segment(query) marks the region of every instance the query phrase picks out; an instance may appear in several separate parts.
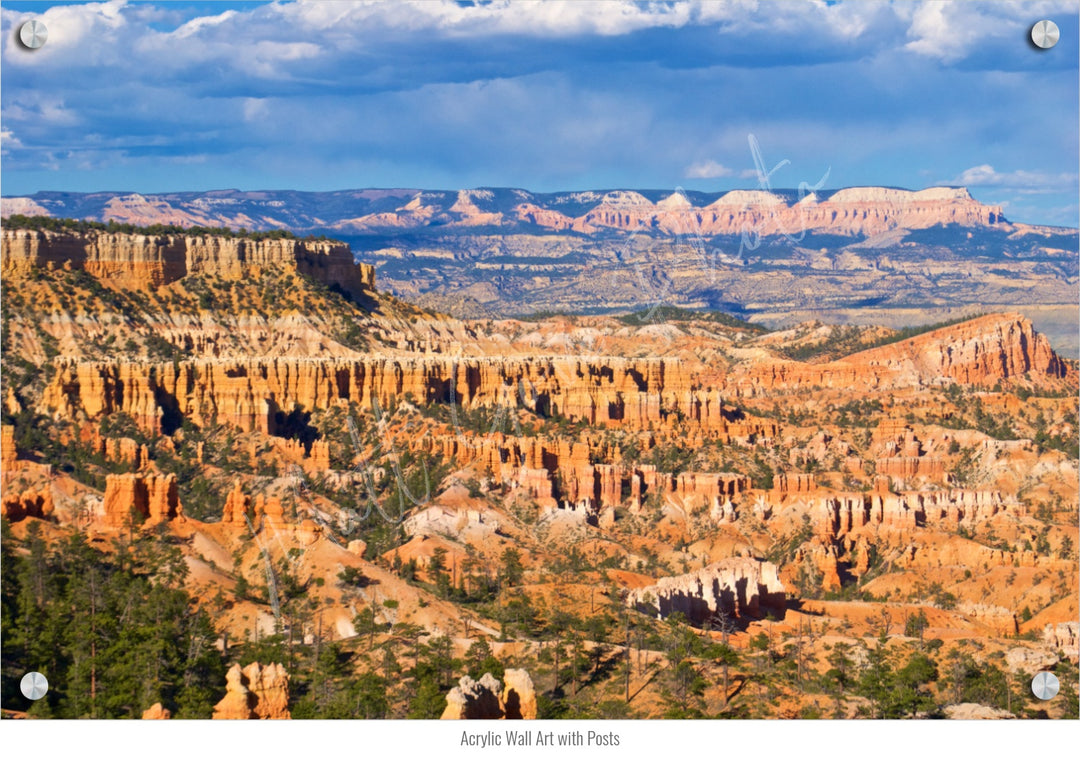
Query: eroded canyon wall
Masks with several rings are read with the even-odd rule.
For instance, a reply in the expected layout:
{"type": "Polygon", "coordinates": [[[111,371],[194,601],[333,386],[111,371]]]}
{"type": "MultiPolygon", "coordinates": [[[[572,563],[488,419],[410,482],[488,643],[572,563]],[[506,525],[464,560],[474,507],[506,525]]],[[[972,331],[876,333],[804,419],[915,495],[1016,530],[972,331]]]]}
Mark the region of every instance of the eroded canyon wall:
{"type": "Polygon", "coordinates": [[[0,235],[0,266],[5,276],[18,276],[40,267],[79,269],[116,285],[134,288],[151,288],[169,284],[189,274],[206,274],[236,280],[260,268],[293,269],[328,285],[336,284],[355,296],[372,292],[376,286],[373,266],[355,263],[348,245],[334,241],[290,239],[253,239],[207,235],[149,235],[114,233],[96,230],[73,232],[25,229],[4,229],[0,235]]]}
{"type": "Polygon", "coordinates": [[[43,398],[43,407],[57,418],[97,417],[114,412],[128,413],[145,431],[170,433],[185,416],[198,424],[217,422],[273,434],[277,414],[295,409],[321,410],[352,401],[366,408],[384,407],[409,398],[422,404],[447,403],[469,407],[503,405],[526,408],[544,416],[557,416],[598,425],[639,429],[669,425],[680,417],[701,430],[728,437],[776,434],[773,422],[747,422],[725,406],[717,390],[692,389],[689,374],[677,359],[563,358],[534,357],[453,359],[424,357],[420,358],[376,358],[208,360],[176,362],[62,361],[43,398]]]}
{"type": "Polygon", "coordinates": [[[1053,350],[1045,337],[1034,329],[1030,321],[1018,314],[991,314],[892,344],[863,351],[844,359],[818,364],[779,360],[759,361],[742,366],[730,375],[726,383],[732,394],[739,396],[765,396],[772,392],[798,389],[859,387],[871,390],[880,390],[959,383],[985,386],[1020,376],[1061,378],[1068,374],[1068,366],[1053,350]]]}

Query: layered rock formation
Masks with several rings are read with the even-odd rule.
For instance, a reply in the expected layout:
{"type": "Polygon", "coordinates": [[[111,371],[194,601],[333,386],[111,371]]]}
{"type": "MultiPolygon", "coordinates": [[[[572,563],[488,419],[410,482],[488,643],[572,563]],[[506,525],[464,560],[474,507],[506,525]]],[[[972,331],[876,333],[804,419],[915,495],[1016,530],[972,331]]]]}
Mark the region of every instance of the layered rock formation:
{"type": "Polygon", "coordinates": [[[520,219],[558,230],[568,229],[589,234],[603,227],[637,232],[659,230],[670,234],[737,235],[750,228],[764,235],[800,235],[806,231],[828,229],[830,233],[846,235],[872,235],[899,228],[914,229],[953,223],[965,226],[1006,225],[1000,207],[981,205],[964,188],[933,188],[915,192],[877,187],[859,187],[840,190],[824,200],[812,193],[790,203],[779,195],[763,191],[732,190],[705,207],[694,207],[684,195],[674,194],[656,203],[635,192],[612,192],[604,195],[599,204],[576,219],[527,203],[514,209],[520,219]]]}
{"type": "Polygon", "coordinates": [[[507,669],[504,674],[504,682],[500,682],[489,673],[485,673],[478,682],[466,675],[461,678],[458,685],[447,694],[447,707],[440,719],[444,720],[481,719],[535,719],[537,714],[537,703],[533,682],[524,669],[507,669]]]}
{"type": "Polygon", "coordinates": [[[105,525],[116,528],[123,527],[130,523],[151,525],[183,517],[175,474],[148,474],[114,474],[107,476],[103,506],[105,525]]]}
{"type": "Polygon", "coordinates": [[[907,340],[861,352],[844,359],[822,364],[808,364],[789,361],[761,361],[739,370],[728,378],[727,385],[735,396],[764,396],[777,390],[794,389],[859,387],[876,391],[953,383],[986,385],[1021,376],[1062,378],[1068,374],[1068,366],[1055,354],[1046,338],[1034,330],[1029,320],[1017,314],[993,314],[917,336],[907,340]]]}
{"type": "Polygon", "coordinates": [[[289,686],[289,676],[282,665],[275,663],[264,666],[256,661],[243,668],[235,663],[226,674],[226,695],[214,708],[213,719],[224,720],[272,719],[292,719],[288,708],[289,686]]]}
{"type": "Polygon", "coordinates": [[[642,612],[663,618],[677,612],[684,614],[694,624],[706,624],[719,615],[743,621],[762,618],[770,613],[781,618],[785,611],[785,588],[778,575],[777,567],[771,563],[751,558],[729,558],[694,572],[678,576],[662,578],[655,584],[630,591],[627,600],[628,604],[642,612]]]}
{"type": "Polygon", "coordinates": [[[922,443],[911,428],[902,422],[895,419],[890,419],[879,424],[876,435],[881,444],[881,455],[875,460],[875,469],[877,474],[888,477],[900,485],[912,479],[925,479],[937,483],[945,482],[946,475],[944,463],[941,457],[927,454],[922,443]]]}
{"type": "Polygon", "coordinates": [[[5,228],[0,235],[0,268],[5,276],[19,276],[39,267],[68,267],[82,270],[116,285],[135,288],[154,288],[171,283],[189,274],[206,274],[228,279],[239,279],[260,268],[292,269],[327,284],[336,284],[356,295],[370,293],[375,287],[373,266],[355,263],[349,246],[338,242],[291,239],[250,239],[220,236],[123,234],[92,230],[82,233],[5,228]]]}
{"type": "Polygon", "coordinates": [[[824,535],[834,538],[844,536],[865,526],[880,526],[899,531],[909,531],[928,525],[954,530],[962,525],[968,527],[984,522],[1000,512],[1023,512],[1020,505],[1007,503],[999,491],[983,490],[949,489],[950,490],[911,491],[894,494],[877,492],[869,493],[845,492],[826,495],[817,500],[817,521],[824,535]]]}
{"type": "Polygon", "coordinates": [[[990,605],[979,603],[962,603],[957,606],[957,610],[965,616],[981,624],[996,634],[1003,637],[1012,637],[1019,633],[1019,624],[1018,619],[1014,612],[1007,608],[995,605],[990,605]]]}
{"type": "Polygon", "coordinates": [[[786,474],[779,474],[774,477],[773,490],[773,495],[802,494],[813,492],[816,488],[816,482],[813,474],[790,473],[786,474]]]}
{"type": "Polygon", "coordinates": [[[61,361],[57,374],[44,393],[43,406],[60,418],[92,417],[120,411],[130,414],[141,427],[156,434],[186,417],[198,424],[221,423],[274,435],[278,414],[295,409],[322,410],[343,402],[384,407],[409,396],[423,404],[455,402],[467,408],[500,405],[523,407],[544,416],[583,420],[595,425],[640,429],[670,427],[680,419],[722,441],[747,441],[776,434],[773,422],[743,420],[724,404],[717,390],[692,390],[689,373],[678,359],[568,358],[535,357],[458,359],[438,357],[376,358],[209,360],[160,363],[61,361]]]}
{"type": "Polygon", "coordinates": [[[528,226],[591,233],[604,229],[702,235],[737,234],[752,228],[763,234],[799,235],[803,231],[822,229],[840,235],[875,234],[895,229],[918,229],[940,224],[1011,228],[999,207],[980,204],[963,188],[934,187],[918,191],[873,187],[856,187],[818,194],[737,190],[701,199],[677,192],[653,201],[639,192],[626,190],[535,194],[519,189],[432,191],[414,189],[362,190],[322,193],[323,199],[305,202],[268,192],[221,191],[199,194],[145,195],[122,193],[85,196],[69,193],[62,208],[51,198],[4,198],[3,214],[44,215],[77,212],[78,216],[143,224],[166,224],[240,227],[269,229],[327,227],[353,231],[414,229],[434,225],[459,228],[499,226],[506,230],[528,226]],[[400,204],[386,211],[385,201],[392,196],[400,204]],[[383,207],[371,207],[378,200],[383,207]]]}
{"type": "Polygon", "coordinates": [[[418,451],[439,454],[462,465],[475,464],[496,483],[514,489],[523,488],[544,510],[559,506],[585,510],[594,514],[603,509],[627,505],[632,509],[640,508],[646,497],[654,494],[662,498],[673,498],[691,509],[720,505],[750,488],[750,478],[740,474],[687,472],[675,475],[645,464],[607,464],[590,462],[596,459],[616,459],[619,450],[590,439],[576,442],[560,439],[512,436],[496,433],[479,438],[443,435],[423,437],[415,447],[418,451]]]}

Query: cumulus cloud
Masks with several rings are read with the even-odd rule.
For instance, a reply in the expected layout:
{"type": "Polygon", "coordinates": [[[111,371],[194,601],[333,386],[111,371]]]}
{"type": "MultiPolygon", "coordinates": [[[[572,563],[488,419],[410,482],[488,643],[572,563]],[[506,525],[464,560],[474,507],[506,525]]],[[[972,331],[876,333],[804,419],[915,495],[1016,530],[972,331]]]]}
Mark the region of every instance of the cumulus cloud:
{"type": "Polygon", "coordinates": [[[18,149],[22,147],[22,143],[14,134],[11,130],[3,129],[0,132],[0,155],[7,155],[11,149],[18,149]]]}
{"type": "Polygon", "coordinates": [[[78,5],[54,6],[32,16],[42,19],[49,31],[48,40],[43,47],[28,55],[21,46],[14,31],[15,25],[32,14],[4,10],[2,15],[4,31],[3,47],[5,65],[45,68],[67,65],[98,65],[104,63],[116,64],[123,61],[124,46],[118,43],[129,27],[125,10],[126,0],[110,0],[109,2],[78,5]]]}
{"type": "Polygon", "coordinates": [[[713,160],[702,161],[696,162],[686,168],[684,175],[686,178],[707,179],[727,177],[735,175],[735,171],[713,160]]]}
{"type": "Polygon", "coordinates": [[[1055,173],[1039,171],[1017,170],[1009,172],[998,172],[990,164],[983,164],[966,169],[951,181],[941,183],[971,187],[999,187],[1019,190],[1023,193],[1056,192],[1068,191],[1078,186],[1078,175],[1074,173],[1055,173]]]}
{"type": "Polygon", "coordinates": [[[645,28],[683,26],[692,19],[695,4],[687,2],[663,3],[639,3],[626,0],[609,0],[605,2],[580,2],[576,0],[510,0],[471,4],[461,4],[448,0],[422,2],[330,3],[300,3],[280,6],[279,11],[311,29],[328,30],[346,25],[373,25],[406,30],[437,29],[454,35],[470,35],[502,33],[549,37],[589,34],[609,36],[625,34],[645,28]]]}
{"type": "Polygon", "coordinates": [[[1078,12],[1075,2],[1044,0],[1037,2],[1022,0],[987,2],[958,2],[947,0],[929,0],[916,6],[909,6],[906,10],[911,13],[907,35],[910,40],[905,46],[907,50],[948,63],[958,61],[978,50],[980,46],[1007,40],[1012,48],[1024,50],[1016,32],[1018,27],[1023,31],[1037,20],[1050,17],[1073,16],[1078,12]]]}

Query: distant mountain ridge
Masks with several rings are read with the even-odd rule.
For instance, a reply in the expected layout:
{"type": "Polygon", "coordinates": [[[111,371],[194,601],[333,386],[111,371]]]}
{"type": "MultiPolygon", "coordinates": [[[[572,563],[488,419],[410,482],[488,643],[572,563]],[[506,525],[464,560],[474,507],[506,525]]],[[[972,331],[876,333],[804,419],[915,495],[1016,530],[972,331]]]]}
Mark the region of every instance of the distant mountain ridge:
{"type": "Polygon", "coordinates": [[[347,235],[380,234],[424,230],[486,230],[498,233],[568,232],[589,235],[607,232],[634,232],[662,236],[695,234],[708,237],[746,233],[797,235],[805,231],[849,237],[871,236],[895,230],[911,230],[951,224],[1008,231],[1018,228],[1004,217],[1001,207],[981,204],[964,188],[934,187],[918,191],[881,187],[855,187],[807,194],[793,190],[736,190],[715,193],[675,190],[616,190],[540,193],[511,188],[486,188],[462,190],[366,189],[323,192],[226,190],[151,194],[116,192],[41,192],[28,196],[3,198],[0,207],[3,217],[16,214],[120,221],[139,225],[218,226],[256,230],[286,229],[296,231],[322,230],[347,235]]]}

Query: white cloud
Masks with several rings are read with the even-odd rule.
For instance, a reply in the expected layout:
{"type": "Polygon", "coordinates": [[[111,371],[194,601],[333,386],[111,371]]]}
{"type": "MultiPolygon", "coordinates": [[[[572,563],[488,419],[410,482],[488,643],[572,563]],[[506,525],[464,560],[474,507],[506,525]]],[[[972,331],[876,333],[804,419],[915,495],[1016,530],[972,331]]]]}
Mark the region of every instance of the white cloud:
{"type": "Polygon", "coordinates": [[[18,149],[23,146],[20,140],[14,134],[11,130],[3,129],[0,132],[0,155],[8,155],[11,149],[18,149]]]}
{"type": "Polygon", "coordinates": [[[713,160],[697,161],[685,169],[684,175],[686,178],[701,179],[709,179],[733,176],[735,171],[713,160]]]}
{"type": "Polygon", "coordinates": [[[1078,183],[1078,176],[1074,173],[1061,173],[1055,174],[1038,171],[1019,170],[1008,172],[998,172],[988,163],[966,169],[951,181],[938,183],[971,187],[999,187],[1019,190],[1023,193],[1038,193],[1074,190],[1078,183]]]}
{"type": "Polygon", "coordinates": [[[692,20],[694,5],[686,2],[641,4],[624,0],[601,2],[580,2],[573,0],[504,0],[464,7],[450,0],[429,1],[422,2],[302,3],[272,6],[275,11],[292,18],[311,29],[329,30],[336,27],[377,25],[402,30],[439,29],[451,35],[467,35],[491,33],[509,33],[543,37],[554,37],[580,34],[619,35],[646,28],[684,26],[692,20]]]}
{"type": "Polygon", "coordinates": [[[965,170],[955,179],[953,183],[969,186],[999,185],[1001,176],[989,164],[982,164],[965,170]]]}
{"type": "Polygon", "coordinates": [[[722,29],[739,35],[788,33],[807,34],[853,40],[867,32],[877,22],[883,22],[887,25],[895,25],[902,15],[897,9],[888,7],[879,2],[851,1],[829,4],[821,0],[812,0],[800,2],[759,2],[755,0],[728,0],[724,2],[705,0],[705,2],[693,2],[693,23],[719,24],[722,29]]]}
{"type": "Polygon", "coordinates": [[[128,26],[124,11],[127,0],[110,0],[110,2],[50,7],[39,14],[8,12],[4,14],[5,28],[14,31],[14,25],[29,17],[39,17],[48,29],[48,42],[41,48],[31,52],[24,50],[18,42],[15,33],[6,33],[3,42],[5,63],[34,66],[113,63],[122,62],[124,54],[123,33],[128,26]]]}
{"type": "Polygon", "coordinates": [[[179,39],[185,39],[207,28],[220,25],[225,23],[237,15],[237,11],[233,10],[228,10],[216,16],[207,16],[195,18],[185,23],[170,34],[179,39]]]}
{"type": "Polygon", "coordinates": [[[903,15],[911,11],[911,23],[906,35],[912,40],[905,45],[906,50],[950,63],[962,59],[987,41],[1015,36],[1017,24],[1029,24],[1039,19],[1061,14],[1076,14],[1076,2],[1014,0],[1007,2],[961,2],[954,0],[929,0],[911,10],[911,6],[898,5],[903,15]]]}
{"type": "Polygon", "coordinates": [[[34,127],[48,126],[53,127],[65,127],[79,125],[80,119],[76,112],[67,106],[64,99],[50,92],[43,92],[36,90],[24,90],[15,95],[10,102],[4,104],[3,115],[5,121],[26,123],[34,127]]]}

